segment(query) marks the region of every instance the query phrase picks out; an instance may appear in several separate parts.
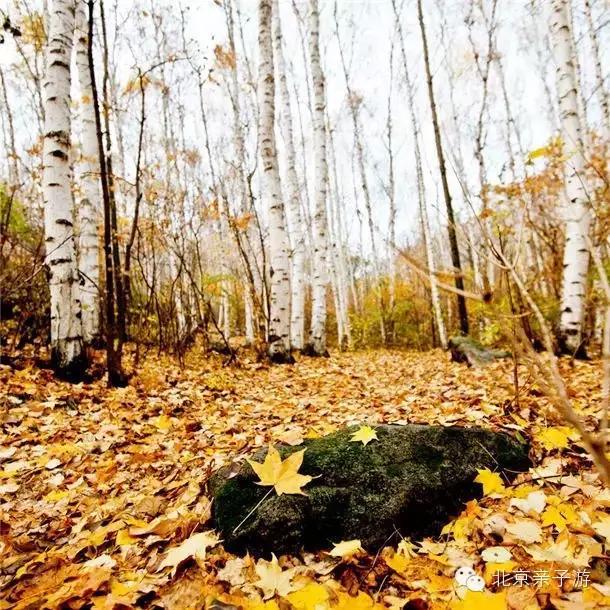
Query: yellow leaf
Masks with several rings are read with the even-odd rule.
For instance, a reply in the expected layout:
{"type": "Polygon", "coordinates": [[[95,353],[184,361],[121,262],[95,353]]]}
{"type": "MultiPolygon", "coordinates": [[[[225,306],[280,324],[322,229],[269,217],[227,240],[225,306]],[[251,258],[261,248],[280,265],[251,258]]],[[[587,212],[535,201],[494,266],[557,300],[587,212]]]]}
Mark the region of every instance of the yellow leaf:
{"type": "Polygon", "coordinates": [[[280,610],[275,600],[262,601],[253,601],[246,598],[244,601],[244,610],[280,610]]]}
{"type": "Polygon", "coordinates": [[[254,568],[259,578],[254,584],[262,590],[264,595],[264,599],[268,599],[277,594],[281,596],[285,596],[292,592],[294,588],[291,582],[295,572],[295,568],[290,568],[283,571],[279,565],[276,556],[272,553],[272,561],[259,560],[254,568]]]}
{"type": "Polygon", "coordinates": [[[545,429],[537,435],[537,438],[547,450],[558,449],[564,448],[568,446],[569,435],[570,429],[567,427],[554,427],[545,429]]]}
{"type": "Polygon", "coordinates": [[[87,538],[87,542],[92,546],[96,547],[101,545],[105,542],[106,536],[108,532],[105,528],[99,528],[94,532],[90,532],[87,538]]]}
{"type": "Polygon", "coordinates": [[[528,158],[531,160],[537,158],[549,155],[551,151],[551,150],[549,146],[545,146],[533,150],[528,154],[528,158]]]}
{"type": "Polygon", "coordinates": [[[266,457],[262,464],[248,459],[247,461],[260,479],[257,484],[264,486],[274,486],[277,495],[288,494],[299,494],[306,495],[301,488],[312,480],[311,476],[298,474],[298,471],[302,463],[305,449],[294,453],[282,461],[278,451],[271,444],[266,457]]]}
{"type": "Polygon", "coordinates": [[[453,601],[450,606],[451,610],[507,610],[506,592],[492,593],[487,592],[467,591],[463,600],[453,601]]]}
{"type": "Polygon", "coordinates": [[[338,603],[332,606],[334,610],[375,610],[378,608],[382,609],[384,606],[375,603],[373,599],[368,595],[361,591],[355,597],[341,591],[336,591],[336,595],[338,599],[338,603]]]}
{"type": "Polygon", "coordinates": [[[53,490],[45,496],[45,500],[52,502],[57,502],[69,496],[69,492],[64,490],[65,491],[57,490],[53,490]]]}
{"type": "Polygon", "coordinates": [[[386,564],[393,570],[398,573],[403,573],[407,568],[410,564],[410,559],[399,553],[395,553],[390,557],[386,557],[385,560],[386,564]]]}
{"type": "Polygon", "coordinates": [[[171,419],[166,415],[162,414],[155,420],[155,425],[159,430],[164,432],[169,430],[172,426],[171,419]]]}
{"type": "Polygon", "coordinates": [[[412,558],[417,556],[417,546],[411,542],[409,538],[405,538],[398,544],[397,549],[397,553],[401,554],[407,558],[412,558]]]}
{"type": "Polygon", "coordinates": [[[567,504],[563,503],[556,506],[548,506],[542,514],[542,526],[546,527],[554,524],[559,532],[563,530],[567,527],[565,526],[580,522],[578,516],[572,507],[567,504]]]}
{"type": "Polygon", "coordinates": [[[328,601],[329,595],[327,590],[323,585],[316,583],[310,583],[301,589],[286,596],[286,598],[296,610],[325,610],[330,607],[328,601]]]}
{"type": "Polygon", "coordinates": [[[486,469],[477,470],[478,474],[474,481],[481,484],[483,487],[483,492],[485,496],[495,492],[502,492],[505,488],[502,479],[499,474],[486,469]]]}
{"type": "Polygon", "coordinates": [[[116,544],[120,546],[129,545],[134,544],[138,539],[130,535],[128,529],[126,528],[121,530],[117,533],[116,540],[116,544]]]}
{"type": "Polygon", "coordinates": [[[334,545],[333,549],[329,553],[330,556],[337,557],[348,558],[360,551],[362,551],[361,541],[357,539],[347,541],[343,541],[334,545]]]}
{"type": "Polygon", "coordinates": [[[201,561],[205,560],[207,548],[216,546],[220,542],[217,535],[212,531],[205,532],[194,534],[179,545],[169,550],[161,563],[156,570],[159,571],[167,567],[172,567],[172,574],[174,574],[180,563],[191,557],[201,561]]]}
{"type": "Polygon", "coordinates": [[[472,519],[468,517],[460,517],[449,523],[444,526],[441,532],[443,534],[452,534],[455,540],[466,540],[471,529],[472,519]]]}
{"type": "Polygon", "coordinates": [[[505,562],[499,563],[486,563],[484,575],[485,581],[488,585],[492,583],[496,574],[504,572],[504,573],[508,573],[512,572],[514,568],[518,566],[517,562],[510,560],[505,562]]]}
{"type": "Polygon", "coordinates": [[[370,442],[373,440],[379,440],[374,429],[367,425],[362,425],[357,431],[353,433],[351,437],[350,442],[362,442],[362,444],[366,446],[370,442]]]}

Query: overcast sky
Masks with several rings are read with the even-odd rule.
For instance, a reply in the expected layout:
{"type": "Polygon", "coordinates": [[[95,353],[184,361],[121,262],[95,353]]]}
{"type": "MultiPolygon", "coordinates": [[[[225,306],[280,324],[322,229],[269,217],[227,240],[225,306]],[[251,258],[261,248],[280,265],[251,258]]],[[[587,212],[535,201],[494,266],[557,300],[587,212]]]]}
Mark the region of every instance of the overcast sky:
{"type": "MultiPolygon", "coordinates": [[[[334,14],[337,10],[340,40],[349,63],[353,90],[364,99],[361,113],[369,184],[379,227],[387,223],[388,201],[384,188],[388,174],[386,123],[390,82],[392,86],[393,149],[395,162],[398,233],[403,241],[419,229],[412,140],[402,67],[391,0],[336,0],[320,0],[323,60],[327,83],[328,114],[335,134],[340,181],[348,210],[348,230],[353,240],[359,230],[357,209],[362,209],[361,195],[352,182],[353,136],[336,36],[334,14]],[[390,52],[394,43],[394,76],[390,80],[390,52]]],[[[437,103],[450,165],[451,188],[462,217],[469,213],[451,168],[459,147],[464,160],[469,188],[475,196],[478,190],[478,172],[473,154],[475,127],[481,99],[481,83],[476,73],[465,21],[470,0],[424,0],[437,103]],[[454,75],[453,97],[458,121],[453,120],[448,71],[454,75]],[[445,45],[441,45],[441,28],[445,30],[445,45]]],[[[554,96],[554,68],[547,44],[549,0],[498,0],[497,48],[504,68],[511,107],[526,151],[544,145],[556,127],[545,93],[545,83],[554,96]]],[[[133,73],[133,66],[150,67],[165,52],[157,47],[151,12],[162,16],[168,52],[181,49],[180,16],[185,15],[187,45],[195,63],[207,69],[214,68],[214,46],[226,45],[227,35],[223,9],[211,0],[106,1],[111,41],[117,35],[114,56],[116,78],[122,90],[133,73]]],[[[414,0],[397,0],[405,35],[410,72],[415,83],[430,212],[433,222],[442,221],[444,205],[438,206],[439,179],[423,69],[421,42],[414,0]]],[[[311,173],[311,142],[301,35],[292,0],[280,0],[283,34],[297,129],[299,110],[306,136],[304,166],[311,173]]],[[[507,179],[506,115],[497,71],[492,69],[484,153],[491,182],[507,179]]],[[[185,62],[168,67],[166,76],[184,107],[188,146],[202,149],[203,133],[198,108],[197,84],[185,62]]],[[[224,156],[230,137],[230,109],[221,73],[216,69],[204,88],[214,152],[224,156]]],[[[574,0],[574,19],[589,123],[594,126],[599,123],[599,108],[593,85],[593,68],[581,0],[574,0]]],[[[257,0],[239,0],[246,52],[251,70],[256,78],[257,54],[257,0]]],[[[20,79],[9,73],[20,146],[25,149],[35,136],[20,79]]],[[[592,0],[606,73],[610,67],[610,9],[606,0],[592,0]]],[[[126,174],[133,172],[135,133],[135,97],[121,99],[125,112],[134,119],[126,132],[126,174]]],[[[17,60],[10,40],[0,48],[0,61],[6,69],[17,60]]],[[[474,41],[484,51],[485,38],[479,11],[475,11],[474,41]]],[[[240,80],[244,97],[254,95],[247,83],[243,53],[238,56],[240,80]]],[[[252,116],[244,115],[250,122],[250,152],[255,151],[252,116]]],[[[299,0],[294,5],[305,18],[308,3],[299,0]]],[[[18,14],[11,0],[0,0],[0,5],[18,14]]],[[[153,136],[160,123],[153,120],[148,124],[153,136]]],[[[487,10],[491,0],[483,0],[487,10]]]]}

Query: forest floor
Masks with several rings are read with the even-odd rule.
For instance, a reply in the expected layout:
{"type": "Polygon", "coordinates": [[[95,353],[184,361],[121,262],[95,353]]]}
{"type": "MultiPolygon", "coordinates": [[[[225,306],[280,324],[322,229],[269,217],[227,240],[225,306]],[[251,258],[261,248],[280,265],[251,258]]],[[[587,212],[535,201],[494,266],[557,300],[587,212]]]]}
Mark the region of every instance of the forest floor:
{"type": "MultiPolygon", "coordinates": [[[[576,436],[557,419],[525,368],[519,370],[520,392],[516,398],[511,359],[478,370],[451,362],[445,352],[371,351],[332,355],[329,359],[302,359],[294,366],[269,366],[242,358],[239,366],[223,367],[220,359],[193,352],[182,369],[170,358],[149,356],[125,389],[106,389],[103,380],[77,386],[55,380],[48,370],[0,368],[0,609],[85,608],[105,609],[143,607],[179,610],[214,608],[304,610],[389,608],[512,609],[610,607],[610,584],[607,580],[606,536],[610,545],[610,490],[603,489],[576,436]],[[358,422],[474,424],[520,433],[529,438],[536,467],[507,486],[495,473],[483,472],[484,498],[469,503],[439,538],[402,544],[397,551],[387,547],[374,556],[362,552],[338,558],[322,553],[279,558],[279,564],[229,555],[209,531],[210,501],[205,495],[205,482],[213,469],[270,442],[298,444],[304,437],[324,435],[344,425],[358,422]],[[460,566],[471,566],[487,581],[484,592],[469,591],[453,578],[460,566]]],[[[560,363],[575,407],[593,423],[600,405],[600,362],[565,362],[560,363]]]]}

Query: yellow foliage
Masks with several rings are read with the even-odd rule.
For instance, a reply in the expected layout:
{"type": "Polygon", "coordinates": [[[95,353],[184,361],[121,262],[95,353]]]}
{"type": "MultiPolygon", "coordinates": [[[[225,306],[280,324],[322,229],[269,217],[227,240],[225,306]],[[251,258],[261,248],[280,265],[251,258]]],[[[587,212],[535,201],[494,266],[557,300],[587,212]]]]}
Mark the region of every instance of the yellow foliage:
{"type": "Polygon", "coordinates": [[[481,484],[483,487],[483,491],[484,495],[488,495],[492,493],[501,492],[505,489],[503,481],[500,475],[487,469],[477,469],[478,474],[474,481],[481,484]]]}
{"type": "Polygon", "coordinates": [[[274,486],[277,495],[288,494],[299,494],[306,495],[301,488],[312,480],[311,476],[299,474],[298,471],[302,463],[305,449],[291,454],[289,457],[282,461],[279,452],[270,444],[266,458],[262,464],[249,459],[247,461],[260,479],[257,484],[264,486],[274,486]]]}

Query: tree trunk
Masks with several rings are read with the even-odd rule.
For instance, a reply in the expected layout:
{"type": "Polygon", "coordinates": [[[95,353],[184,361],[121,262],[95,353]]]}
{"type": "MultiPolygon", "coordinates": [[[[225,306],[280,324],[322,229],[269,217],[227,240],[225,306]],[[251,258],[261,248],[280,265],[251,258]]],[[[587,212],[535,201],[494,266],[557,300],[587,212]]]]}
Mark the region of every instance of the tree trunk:
{"type": "Polygon", "coordinates": [[[305,293],[306,289],[305,280],[305,235],[301,210],[301,200],[299,184],[296,168],[296,156],[290,99],[287,83],[285,63],[283,52],[281,24],[278,1],[274,0],[273,10],[274,32],[274,50],[278,77],[278,81],[282,110],[281,115],[286,153],[287,199],[288,199],[287,218],[290,230],[291,254],[291,312],[290,335],[292,347],[301,351],[305,346],[305,293]]]}
{"type": "Polygon", "coordinates": [[[262,173],[262,198],[267,207],[269,226],[270,281],[269,323],[267,336],[269,357],[275,362],[284,362],[293,361],[290,352],[290,271],[288,238],[285,225],[285,213],[283,204],[275,138],[275,87],[272,38],[272,0],[259,0],[259,70],[258,85],[259,107],[259,140],[260,162],[262,173]]]}
{"type": "Polygon", "coordinates": [[[403,32],[396,6],[396,0],[392,0],[398,33],[402,60],[405,73],[411,127],[413,136],[417,182],[418,201],[422,227],[422,233],[426,255],[426,261],[429,273],[430,293],[435,324],[441,346],[445,349],[447,345],[447,335],[442,310],[436,274],[436,270],[430,232],[430,226],[425,191],[420,144],[419,142],[420,132],[416,114],[413,86],[411,80],[407,60],[407,56],[403,32]]]}
{"type": "Polygon", "coordinates": [[[122,357],[120,337],[118,343],[118,349],[114,342],[118,335],[114,307],[114,296],[112,242],[111,233],[112,229],[111,214],[111,207],[108,178],[99,106],[99,98],[96,85],[93,49],[94,0],[88,0],[88,60],[96,133],[100,182],[102,192],[104,223],[104,243],[105,279],[106,343],[108,386],[123,386],[127,383],[122,368],[121,355],[122,357]]]}
{"type": "Polygon", "coordinates": [[[87,365],[83,344],[80,301],[73,217],[73,198],[71,190],[70,143],[70,77],[71,53],[75,21],[74,2],[70,0],[56,0],[51,13],[46,60],[47,67],[43,89],[45,114],[43,150],[43,183],[46,259],[48,269],[51,306],[51,348],[53,365],[57,373],[63,376],[79,378],[87,365]]]}
{"type": "Polygon", "coordinates": [[[89,68],[88,49],[88,25],[85,5],[78,1],[76,11],[76,29],[75,33],[76,63],[80,92],[81,154],[81,177],[83,196],[78,205],[78,256],[82,313],[83,338],[87,344],[94,344],[100,335],[100,312],[99,308],[100,298],[99,244],[98,232],[101,206],[99,184],[99,168],[96,130],[89,68]]]}
{"type": "Polygon", "coordinates": [[[314,163],[315,167],[314,190],[315,203],[314,214],[312,281],[312,314],[309,353],[313,355],[327,355],[326,342],[326,295],[328,279],[327,258],[327,193],[328,181],[327,144],[325,122],[325,81],[321,63],[319,44],[319,13],[317,0],[310,0],[309,31],[309,45],[310,63],[313,91],[314,163]]]}
{"type": "Polygon", "coordinates": [[[557,88],[564,155],[565,190],[568,204],[565,211],[565,243],[559,336],[560,350],[581,356],[585,354],[585,339],[583,335],[589,254],[587,243],[591,222],[590,208],[585,187],[583,183],[585,166],[582,133],[578,111],[577,83],[574,65],[574,51],[569,23],[568,0],[553,0],[550,24],[556,68],[557,88]]]}
{"type": "MultiPolygon", "coordinates": [[[[372,205],[364,158],[364,150],[362,139],[359,112],[360,105],[362,101],[351,87],[349,70],[343,50],[339,33],[339,25],[335,6],[334,18],[337,41],[342,68],[344,75],[348,97],[348,104],[353,127],[354,147],[355,160],[358,167],[361,188],[364,202],[371,245],[371,255],[375,288],[374,288],[376,300],[380,316],[380,335],[382,344],[386,345],[386,329],[385,325],[386,311],[383,295],[382,276],[377,249],[372,205]]],[[[358,201],[356,182],[354,180],[355,201],[358,201]]]]}
{"type": "MultiPolygon", "coordinates": [[[[448,234],[451,252],[451,258],[455,273],[455,285],[458,290],[463,290],[464,286],[452,201],[447,178],[445,162],[440,133],[440,127],[437,114],[426,34],[421,0],[417,1],[418,17],[421,34],[429,100],[434,130],[436,148],[443,191],[447,212],[448,234]]],[[[461,294],[456,294],[461,333],[467,335],[469,331],[469,325],[465,297],[461,294]]]]}
{"type": "Polygon", "coordinates": [[[110,90],[110,76],[109,53],[103,0],[99,1],[100,12],[100,20],[102,36],[103,78],[103,103],[102,107],[103,111],[105,144],[105,167],[110,209],[112,253],[113,263],[114,283],[116,295],[116,317],[118,336],[117,350],[119,354],[119,361],[123,342],[127,339],[126,318],[126,303],[122,268],[118,236],[118,228],[112,150],[112,142],[110,126],[110,111],[111,107],[110,90]]]}
{"type": "Polygon", "coordinates": [[[595,87],[599,101],[602,118],[602,136],[610,143],[610,102],[607,89],[604,85],[604,75],[601,60],[601,51],[592,13],[590,0],[584,0],[584,7],[587,20],[589,36],[592,50],[593,60],[595,68],[595,87]]]}
{"type": "Polygon", "coordinates": [[[344,234],[343,198],[340,194],[336,155],[334,149],[333,133],[327,119],[327,127],[329,158],[332,169],[332,181],[329,179],[329,190],[333,195],[331,199],[334,230],[331,234],[330,249],[332,253],[330,263],[335,269],[337,289],[337,301],[339,305],[338,318],[338,329],[340,328],[338,339],[340,349],[352,347],[351,323],[349,316],[349,279],[352,274],[348,268],[347,255],[347,246],[344,234]]]}

